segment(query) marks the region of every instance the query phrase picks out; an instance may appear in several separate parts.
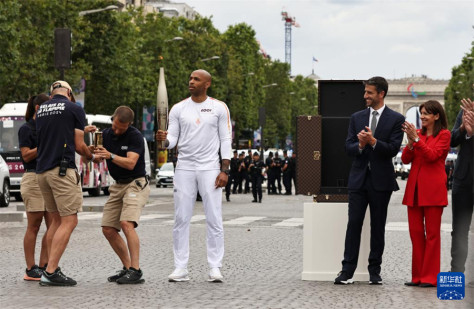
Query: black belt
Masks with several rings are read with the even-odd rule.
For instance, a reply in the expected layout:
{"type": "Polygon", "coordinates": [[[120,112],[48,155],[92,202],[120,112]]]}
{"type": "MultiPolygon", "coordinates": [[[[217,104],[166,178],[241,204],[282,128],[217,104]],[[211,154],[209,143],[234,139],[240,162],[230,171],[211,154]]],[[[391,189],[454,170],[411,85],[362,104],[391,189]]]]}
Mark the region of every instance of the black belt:
{"type": "Polygon", "coordinates": [[[119,184],[128,184],[132,182],[132,181],[136,179],[134,178],[126,178],[124,179],[118,179],[115,181],[119,184]]]}
{"type": "Polygon", "coordinates": [[[34,169],[26,169],[25,171],[26,173],[31,172],[36,172],[36,170],[34,169]]]}
{"type": "Polygon", "coordinates": [[[149,176],[147,175],[144,176],[139,177],[135,178],[131,177],[130,178],[118,179],[115,181],[119,184],[128,184],[135,180],[135,179],[142,178],[144,177],[148,182],[149,176]]]}

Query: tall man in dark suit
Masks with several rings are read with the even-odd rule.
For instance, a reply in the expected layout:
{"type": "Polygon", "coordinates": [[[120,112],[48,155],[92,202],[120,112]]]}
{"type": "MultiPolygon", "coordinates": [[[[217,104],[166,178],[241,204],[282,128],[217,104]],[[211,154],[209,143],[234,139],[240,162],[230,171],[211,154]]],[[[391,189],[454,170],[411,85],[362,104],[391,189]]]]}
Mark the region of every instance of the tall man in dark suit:
{"type": "Polygon", "coordinates": [[[454,171],[452,193],[452,230],[451,267],[451,271],[456,272],[464,272],[468,251],[468,236],[473,212],[474,196],[474,179],[473,164],[474,152],[474,103],[469,99],[462,99],[462,110],[458,113],[455,124],[451,133],[451,147],[460,147],[454,171]]]}
{"type": "Polygon", "coordinates": [[[367,207],[369,204],[371,223],[371,234],[369,262],[368,270],[370,275],[370,284],[382,284],[382,279],[380,275],[382,259],[384,248],[384,238],[387,209],[392,192],[399,189],[393,167],[392,159],[399,151],[403,136],[401,127],[404,122],[403,116],[384,105],[384,99],[388,90],[388,82],[382,77],[372,77],[364,83],[365,87],[364,99],[368,108],[362,111],[354,113],[351,117],[345,146],[347,154],[354,158],[348,181],[349,199],[348,212],[349,218],[346,232],[344,258],[342,262],[342,270],[335,280],[335,284],[346,284],[353,283],[352,277],[357,267],[362,227],[367,207]]]}

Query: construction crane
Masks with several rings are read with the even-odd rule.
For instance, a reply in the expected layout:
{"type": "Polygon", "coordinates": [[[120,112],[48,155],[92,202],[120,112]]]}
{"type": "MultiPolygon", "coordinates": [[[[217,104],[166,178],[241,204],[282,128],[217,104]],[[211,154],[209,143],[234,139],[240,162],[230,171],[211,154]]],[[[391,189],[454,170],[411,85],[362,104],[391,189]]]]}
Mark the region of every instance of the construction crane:
{"type": "Polygon", "coordinates": [[[281,11],[282,20],[285,21],[285,62],[289,64],[290,68],[290,75],[291,73],[291,30],[292,26],[296,27],[300,27],[300,26],[296,21],[295,17],[290,16],[289,13],[285,10],[281,11]]]}

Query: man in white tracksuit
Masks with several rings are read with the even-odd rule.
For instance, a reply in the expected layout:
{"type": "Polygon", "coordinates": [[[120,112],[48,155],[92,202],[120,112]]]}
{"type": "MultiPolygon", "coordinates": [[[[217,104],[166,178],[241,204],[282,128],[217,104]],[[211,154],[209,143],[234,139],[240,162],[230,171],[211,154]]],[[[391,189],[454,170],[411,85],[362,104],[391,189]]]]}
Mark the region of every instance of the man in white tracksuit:
{"type": "Polygon", "coordinates": [[[179,155],[174,178],[174,189],[175,221],[173,229],[174,255],[175,270],[168,277],[169,281],[189,281],[187,266],[189,257],[189,227],[198,190],[203,202],[207,225],[207,256],[210,269],[209,281],[221,282],[223,277],[220,271],[224,253],[224,235],[222,219],[222,190],[228,182],[229,169],[231,154],[231,139],[232,127],[228,108],[225,103],[207,96],[207,90],[211,84],[211,76],[206,70],[196,70],[190,75],[189,84],[190,97],[174,105],[170,111],[168,131],[157,131],[156,140],[163,141],[168,149],[178,147],[179,155]],[[219,150],[222,161],[219,163],[219,150]]]}

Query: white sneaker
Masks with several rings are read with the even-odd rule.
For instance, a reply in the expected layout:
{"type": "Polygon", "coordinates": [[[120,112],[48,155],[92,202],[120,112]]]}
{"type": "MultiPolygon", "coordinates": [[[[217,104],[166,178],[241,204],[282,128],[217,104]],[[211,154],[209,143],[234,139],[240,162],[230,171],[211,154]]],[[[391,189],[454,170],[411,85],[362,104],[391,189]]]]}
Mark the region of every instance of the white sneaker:
{"type": "Polygon", "coordinates": [[[223,281],[223,277],[221,273],[219,268],[211,268],[209,273],[209,277],[208,281],[211,282],[221,282],[223,281]]]}
{"type": "Polygon", "coordinates": [[[188,276],[188,271],[187,269],[177,268],[168,276],[169,281],[172,282],[177,282],[188,281],[190,280],[188,276]]]}

